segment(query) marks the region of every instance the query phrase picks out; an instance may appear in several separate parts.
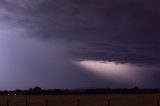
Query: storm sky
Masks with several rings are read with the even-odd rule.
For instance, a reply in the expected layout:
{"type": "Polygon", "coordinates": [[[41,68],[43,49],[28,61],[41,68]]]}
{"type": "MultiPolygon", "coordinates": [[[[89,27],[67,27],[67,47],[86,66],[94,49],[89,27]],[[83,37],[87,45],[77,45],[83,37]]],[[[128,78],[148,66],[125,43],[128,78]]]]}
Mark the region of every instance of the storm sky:
{"type": "Polygon", "coordinates": [[[58,88],[62,89],[66,88],[70,89],[79,88],[121,88],[138,86],[145,88],[155,88],[160,87],[160,6],[160,2],[156,0],[148,1],[150,0],[0,0],[0,89],[27,89],[35,86],[39,86],[45,89],[53,88],[58,88]]]}

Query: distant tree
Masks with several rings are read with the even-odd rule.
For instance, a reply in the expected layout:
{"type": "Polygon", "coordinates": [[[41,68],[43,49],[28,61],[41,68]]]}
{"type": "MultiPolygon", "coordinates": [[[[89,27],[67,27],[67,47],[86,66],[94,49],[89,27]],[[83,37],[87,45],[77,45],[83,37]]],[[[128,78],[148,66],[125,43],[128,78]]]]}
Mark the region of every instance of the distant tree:
{"type": "Polygon", "coordinates": [[[30,92],[33,94],[41,94],[42,89],[38,86],[35,87],[29,90],[32,90],[30,92]]]}
{"type": "Polygon", "coordinates": [[[133,91],[137,91],[139,89],[136,85],[133,89],[135,90],[133,91]]]}
{"type": "Polygon", "coordinates": [[[32,89],[35,91],[41,91],[42,89],[38,86],[37,86],[32,89]]]}
{"type": "Polygon", "coordinates": [[[29,88],[29,91],[32,91],[33,89],[34,88],[29,88]]]}
{"type": "Polygon", "coordinates": [[[16,89],[18,90],[15,90],[15,93],[18,95],[22,94],[22,91],[20,89],[16,89]]]}

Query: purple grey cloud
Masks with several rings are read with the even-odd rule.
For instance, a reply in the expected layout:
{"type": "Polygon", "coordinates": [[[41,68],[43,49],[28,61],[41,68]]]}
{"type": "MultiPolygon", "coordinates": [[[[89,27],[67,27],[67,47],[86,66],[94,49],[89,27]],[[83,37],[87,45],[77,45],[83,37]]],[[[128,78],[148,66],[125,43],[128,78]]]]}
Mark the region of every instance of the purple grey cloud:
{"type": "MultiPolygon", "coordinates": [[[[147,66],[152,64],[156,66],[160,64],[160,39],[159,35],[160,21],[160,14],[159,1],[133,0],[128,1],[126,0],[74,0],[38,0],[34,1],[28,0],[0,0],[0,29],[1,44],[0,48],[2,56],[1,65],[1,70],[5,70],[0,81],[5,82],[7,88],[8,88],[21,79],[24,78],[23,82],[19,82],[18,85],[22,85],[26,87],[39,84],[45,87],[58,87],[62,88],[70,86],[71,87],[100,86],[105,85],[114,85],[113,82],[107,81],[100,78],[89,73],[83,73],[82,69],[76,69],[69,60],[94,60],[111,61],[126,64],[126,63],[137,64],[137,65],[142,64],[147,66]],[[8,81],[3,78],[9,77],[8,81]],[[62,85],[65,83],[70,83],[67,85],[62,85]],[[58,76],[62,76],[61,80],[58,76]],[[49,85],[45,84],[49,81],[49,85]],[[97,86],[94,82],[98,82],[97,86]],[[8,74],[13,72],[13,75],[8,74]],[[93,80],[88,79],[93,77],[93,80]],[[72,70],[78,70],[76,72],[72,70]]],[[[153,73],[149,80],[153,83],[153,76],[158,72],[153,71],[153,73]]],[[[148,86],[152,86],[152,84],[145,84],[148,86]]]]}

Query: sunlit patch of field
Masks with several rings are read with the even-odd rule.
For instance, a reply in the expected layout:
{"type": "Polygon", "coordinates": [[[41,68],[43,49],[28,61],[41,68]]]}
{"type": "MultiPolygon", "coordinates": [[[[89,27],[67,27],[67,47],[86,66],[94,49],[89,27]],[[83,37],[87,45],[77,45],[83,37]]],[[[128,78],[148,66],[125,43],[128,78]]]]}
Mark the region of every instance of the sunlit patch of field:
{"type": "Polygon", "coordinates": [[[158,100],[160,99],[160,95],[158,94],[107,94],[105,95],[62,95],[44,96],[0,96],[0,106],[157,106],[159,105],[158,100]]]}

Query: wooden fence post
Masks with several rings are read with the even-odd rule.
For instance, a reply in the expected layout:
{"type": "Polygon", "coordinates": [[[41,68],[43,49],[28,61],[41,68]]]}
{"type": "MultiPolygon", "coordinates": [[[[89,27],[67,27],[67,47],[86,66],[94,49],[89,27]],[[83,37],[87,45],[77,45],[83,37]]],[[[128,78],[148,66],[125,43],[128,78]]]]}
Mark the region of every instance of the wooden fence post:
{"type": "Polygon", "coordinates": [[[28,100],[26,98],[25,105],[28,106],[28,100]]]}
{"type": "Polygon", "coordinates": [[[7,106],[9,106],[9,102],[10,102],[8,98],[7,102],[7,106]]]}
{"type": "Polygon", "coordinates": [[[159,106],[159,100],[157,100],[157,106],[159,106]]]}
{"type": "Polygon", "coordinates": [[[79,104],[80,102],[78,98],[77,102],[77,106],[79,106],[79,104]]]}
{"type": "Polygon", "coordinates": [[[48,106],[48,99],[46,97],[45,105],[48,106]]]}
{"type": "Polygon", "coordinates": [[[110,100],[108,100],[108,106],[110,106],[110,100]]]}

